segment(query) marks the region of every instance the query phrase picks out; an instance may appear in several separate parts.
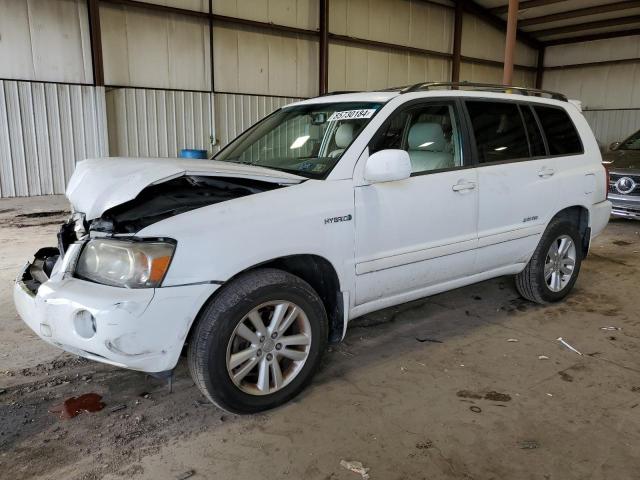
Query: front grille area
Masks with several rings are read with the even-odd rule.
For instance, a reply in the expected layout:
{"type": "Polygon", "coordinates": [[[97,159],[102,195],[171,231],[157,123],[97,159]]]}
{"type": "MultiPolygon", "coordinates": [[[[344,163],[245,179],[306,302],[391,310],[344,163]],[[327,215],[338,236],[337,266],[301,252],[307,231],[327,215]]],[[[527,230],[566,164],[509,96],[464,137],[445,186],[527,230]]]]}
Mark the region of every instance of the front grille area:
{"type": "Polygon", "coordinates": [[[640,175],[630,175],[614,174],[610,174],[609,185],[609,193],[619,195],[640,196],[640,175]],[[635,185],[630,191],[626,192],[629,187],[625,187],[624,181],[621,186],[618,182],[624,178],[632,179],[631,180],[635,185]]]}

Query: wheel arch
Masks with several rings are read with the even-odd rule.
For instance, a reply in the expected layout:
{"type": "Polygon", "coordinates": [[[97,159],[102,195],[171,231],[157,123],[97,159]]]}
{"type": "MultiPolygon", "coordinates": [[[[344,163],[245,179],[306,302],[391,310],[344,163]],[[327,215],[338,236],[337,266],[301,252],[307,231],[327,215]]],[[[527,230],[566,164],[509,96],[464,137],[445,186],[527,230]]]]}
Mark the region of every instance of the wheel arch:
{"type": "Polygon", "coordinates": [[[589,250],[591,233],[590,235],[590,212],[584,205],[574,205],[563,209],[556,213],[550,220],[548,224],[550,224],[553,220],[558,218],[568,220],[576,225],[580,234],[582,241],[582,257],[585,258],[589,250]]]}
{"type": "Polygon", "coordinates": [[[325,307],[328,319],[328,339],[330,343],[337,343],[342,339],[344,328],[345,317],[344,313],[348,306],[344,304],[340,286],[340,281],[337,271],[331,262],[322,256],[311,254],[297,254],[275,258],[252,266],[237,273],[230,278],[205,301],[191,325],[185,341],[185,348],[189,343],[203,310],[213,301],[227,285],[233,282],[235,278],[250,271],[262,268],[273,268],[285,271],[300,278],[305,281],[317,292],[325,307]]]}

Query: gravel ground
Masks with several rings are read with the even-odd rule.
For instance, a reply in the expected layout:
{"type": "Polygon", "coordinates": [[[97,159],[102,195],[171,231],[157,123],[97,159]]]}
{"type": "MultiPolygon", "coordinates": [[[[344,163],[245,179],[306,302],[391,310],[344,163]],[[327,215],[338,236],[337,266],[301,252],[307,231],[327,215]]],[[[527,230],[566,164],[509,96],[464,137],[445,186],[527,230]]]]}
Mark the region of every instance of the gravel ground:
{"type": "Polygon", "coordinates": [[[55,245],[55,233],[69,206],[61,196],[0,201],[0,392],[0,477],[10,479],[87,479],[272,478],[356,480],[362,477],[341,465],[341,461],[362,463],[371,479],[636,479],[640,466],[640,319],[637,308],[640,255],[640,222],[614,220],[593,247],[572,295],[562,303],[541,307],[520,299],[510,277],[500,278],[372,314],[355,321],[343,343],[330,349],[313,384],[295,402],[261,415],[239,417],[224,413],[205,401],[189,377],[183,360],[177,368],[172,394],[165,383],[142,374],[90,362],[64,353],[40,341],[17,317],[11,297],[12,282],[21,265],[41,246],[55,245]],[[104,409],[65,420],[55,411],[66,399],[90,393],[101,395],[104,409]],[[579,355],[558,344],[561,336],[585,355],[579,355]]]}

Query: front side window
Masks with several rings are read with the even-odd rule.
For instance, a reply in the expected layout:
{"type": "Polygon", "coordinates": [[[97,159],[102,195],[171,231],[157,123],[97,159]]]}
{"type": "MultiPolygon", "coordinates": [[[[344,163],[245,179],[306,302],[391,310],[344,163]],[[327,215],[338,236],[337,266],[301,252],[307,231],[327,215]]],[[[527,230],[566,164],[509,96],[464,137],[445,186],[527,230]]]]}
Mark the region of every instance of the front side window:
{"type": "Polygon", "coordinates": [[[430,104],[407,108],[393,114],[384,124],[374,138],[370,146],[369,154],[386,149],[401,149],[408,152],[412,166],[412,174],[416,174],[430,171],[454,168],[462,165],[461,145],[459,129],[456,119],[454,107],[446,104],[442,105],[430,104]]]}
{"type": "Polygon", "coordinates": [[[382,103],[360,102],[339,102],[311,104],[283,108],[255,125],[238,137],[227,147],[214,157],[215,160],[254,165],[284,171],[311,178],[325,178],[347,149],[381,107],[382,103]]]}
{"type": "Polygon", "coordinates": [[[528,158],[530,155],[526,131],[517,103],[481,101],[467,101],[466,104],[469,114],[475,139],[479,163],[486,163],[506,161],[528,158]]]}
{"type": "Polygon", "coordinates": [[[640,150],[640,130],[625,140],[618,148],[620,150],[640,150]]]}
{"type": "Polygon", "coordinates": [[[557,107],[550,107],[535,105],[534,109],[539,119],[546,137],[550,155],[566,155],[579,154],[583,152],[583,148],[577,131],[571,119],[564,109],[557,107]]]}

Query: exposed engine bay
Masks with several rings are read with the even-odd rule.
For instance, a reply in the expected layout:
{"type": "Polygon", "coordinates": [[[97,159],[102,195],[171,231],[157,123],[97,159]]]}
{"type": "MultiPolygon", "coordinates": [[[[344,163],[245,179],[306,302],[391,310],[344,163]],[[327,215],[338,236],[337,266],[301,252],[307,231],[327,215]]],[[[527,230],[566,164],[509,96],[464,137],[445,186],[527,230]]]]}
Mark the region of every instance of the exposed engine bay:
{"type": "Polygon", "coordinates": [[[171,180],[144,188],[134,199],[114,207],[104,212],[101,217],[90,222],[88,230],[113,234],[133,234],[147,226],[170,217],[209,205],[278,188],[278,184],[247,179],[198,176],[182,176],[171,180]]]}
{"type": "Polygon", "coordinates": [[[69,244],[82,239],[91,231],[107,234],[133,234],[148,226],[164,219],[202,207],[282,187],[280,184],[250,179],[198,176],[186,175],[161,183],[146,187],[133,199],[107,210],[98,218],[88,221],[81,215],[74,215],[61,229],[58,235],[60,251],[63,255],[69,244]]]}

